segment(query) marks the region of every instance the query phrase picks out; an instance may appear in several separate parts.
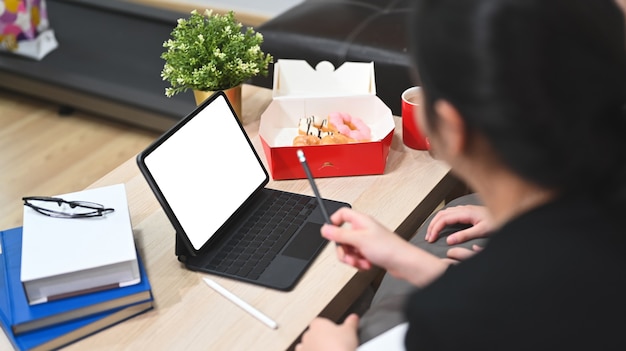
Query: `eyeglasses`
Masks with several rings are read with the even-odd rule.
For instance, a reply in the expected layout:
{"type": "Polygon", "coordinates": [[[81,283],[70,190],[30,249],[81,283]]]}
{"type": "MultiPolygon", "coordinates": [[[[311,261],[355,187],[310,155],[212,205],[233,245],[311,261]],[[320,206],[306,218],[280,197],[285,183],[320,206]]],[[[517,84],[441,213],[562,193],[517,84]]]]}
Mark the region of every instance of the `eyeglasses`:
{"type": "Polygon", "coordinates": [[[97,203],[82,201],[68,201],[61,198],[32,196],[30,197],[23,197],[24,205],[27,206],[44,215],[57,218],[85,218],[102,216],[109,213],[113,212],[114,208],[105,208],[105,206],[97,203]]]}

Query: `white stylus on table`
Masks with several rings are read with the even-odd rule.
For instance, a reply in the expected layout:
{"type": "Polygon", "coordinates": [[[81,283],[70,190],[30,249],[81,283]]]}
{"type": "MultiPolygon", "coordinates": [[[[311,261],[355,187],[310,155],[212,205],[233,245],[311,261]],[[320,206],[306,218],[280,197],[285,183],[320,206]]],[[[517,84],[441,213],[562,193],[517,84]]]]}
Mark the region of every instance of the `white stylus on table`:
{"type": "Polygon", "coordinates": [[[216,282],[209,278],[203,278],[206,284],[224,297],[226,298],[265,324],[269,327],[273,329],[278,329],[278,324],[273,320],[228,290],[216,282]]]}

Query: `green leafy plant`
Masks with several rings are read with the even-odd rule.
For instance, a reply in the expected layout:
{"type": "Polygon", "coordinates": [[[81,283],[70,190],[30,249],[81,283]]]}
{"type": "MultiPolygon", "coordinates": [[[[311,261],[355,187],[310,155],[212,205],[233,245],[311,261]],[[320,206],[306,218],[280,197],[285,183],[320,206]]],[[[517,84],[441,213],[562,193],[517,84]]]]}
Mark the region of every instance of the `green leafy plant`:
{"type": "Polygon", "coordinates": [[[271,55],[263,53],[260,47],[263,41],[263,36],[251,27],[242,30],[243,25],[235,20],[233,10],[223,15],[215,14],[210,10],[206,10],[203,16],[194,9],[188,19],[181,18],[171,33],[171,38],[164,42],[163,47],[167,49],[160,57],[166,61],[160,77],[170,82],[171,87],[166,88],[165,94],[169,97],[189,89],[208,91],[224,90],[241,84],[246,80],[259,74],[267,75],[269,63],[274,59],[271,55]]]}

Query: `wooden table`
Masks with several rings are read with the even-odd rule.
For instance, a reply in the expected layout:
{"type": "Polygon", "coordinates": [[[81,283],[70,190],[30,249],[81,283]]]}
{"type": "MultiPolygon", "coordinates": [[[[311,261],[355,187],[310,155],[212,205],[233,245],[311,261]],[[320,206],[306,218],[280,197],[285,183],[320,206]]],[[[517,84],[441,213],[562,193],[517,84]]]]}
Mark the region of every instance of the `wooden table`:
{"type": "MultiPolygon", "coordinates": [[[[276,330],[271,329],[208,287],[202,279],[206,274],[189,271],[178,262],[174,254],[175,232],[132,158],[90,186],[96,187],[119,183],[126,184],[136,243],[147,268],[155,300],[155,309],[68,346],[69,350],[115,349],[189,350],[281,350],[289,348],[313,318],[319,315],[338,318],[375,278],[377,272],[360,272],[339,262],[336,257],[334,245],[328,245],[300,281],[293,291],[281,292],[212,275],[213,279],[276,321],[280,327],[276,330]]],[[[324,197],[350,203],[353,208],[373,216],[387,226],[405,237],[411,236],[423,221],[458,183],[444,163],[432,159],[428,152],[412,150],[403,145],[401,137],[401,121],[396,117],[396,130],[384,175],[326,178],[316,180],[324,197]]],[[[257,133],[260,115],[271,101],[271,90],[244,85],[243,94],[243,122],[261,158],[266,160],[257,133]]],[[[268,187],[313,195],[307,180],[271,181],[268,187]]]]}

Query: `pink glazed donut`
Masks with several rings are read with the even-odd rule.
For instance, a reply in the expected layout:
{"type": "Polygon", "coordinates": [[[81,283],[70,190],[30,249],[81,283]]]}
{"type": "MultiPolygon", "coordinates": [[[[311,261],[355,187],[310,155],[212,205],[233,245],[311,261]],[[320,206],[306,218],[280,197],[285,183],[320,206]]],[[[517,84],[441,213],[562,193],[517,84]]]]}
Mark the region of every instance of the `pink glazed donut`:
{"type": "Polygon", "coordinates": [[[371,137],[371,130],[361,119],[354,117],[347,113],[337,112],[329,113],[329,125],[332,125],[340,133],[348,137],[357,141],[369,141],[371,137]]]}

